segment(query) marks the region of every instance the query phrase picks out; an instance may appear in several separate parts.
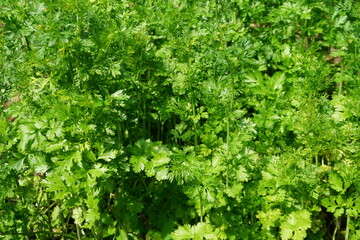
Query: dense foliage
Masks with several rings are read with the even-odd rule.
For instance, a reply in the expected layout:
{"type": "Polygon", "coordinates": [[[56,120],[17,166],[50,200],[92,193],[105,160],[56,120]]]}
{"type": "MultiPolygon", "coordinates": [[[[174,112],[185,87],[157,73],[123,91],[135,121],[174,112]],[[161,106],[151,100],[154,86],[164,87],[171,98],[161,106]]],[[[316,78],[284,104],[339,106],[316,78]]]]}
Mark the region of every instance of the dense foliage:
{"type": "Polygon", "coordinates": [[[360,58],[360,2],[355,0],[290,0],[286,1],[264,0],[255,1],[183,0],[2,0],[0,4],[0,98],[2,106],[0,118],[0,239],[176,239],[315,239],[360,239],[360,127],[360,58]]]}

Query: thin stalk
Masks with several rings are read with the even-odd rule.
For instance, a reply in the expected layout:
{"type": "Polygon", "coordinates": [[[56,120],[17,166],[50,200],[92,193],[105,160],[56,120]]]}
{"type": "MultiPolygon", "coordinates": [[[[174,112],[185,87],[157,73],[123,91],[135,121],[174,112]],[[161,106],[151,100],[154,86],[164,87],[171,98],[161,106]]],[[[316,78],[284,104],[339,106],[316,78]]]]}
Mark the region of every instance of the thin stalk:
{"type": "Polygon", "coordinates": [[[163,142],[165,142],[164,135],[164,124],[162,121],[160,126],[161,130],[160,133],[161,131],[161,136],[160,140],[163,142]]]}
{"type": "MultiPolygon", "coordinates": [[[[52,224],[51,215],[51,211],[49,211],[47,212],[48,224],[49,232],[52,232],[52,224]]],[[[49,210],[51,206],[50,202],[49,193],[47,191],[46,195],[48,208],[49,210]]],[[[52,236],[51,234],[51,239],[53,240],[55,239],[53,234],[52,236]]]]}
{"type": "Polygon", "coordinates": [[[71,216],[71,215],[72,214],[68,213],[66,220],[65,226],[64,227],[66,230],[67,231],[69,224],[71,216]]]}
{"type": "MultiPolygon", "coordinates": [[[[63,228],[65,234],[66,233],[68,232],[67,225],[68,227],[68,222],[65,222],[64,213],[63,215],[63,210],[60,211],[59,217],[61,224],[61,228],[63,228]]],[[[61,209],[60,204],[60,201],[58,200],[57,199],[55,203],[60,207],[60,209],[61,209]]]]}
{"type": "Polygon", "coordinates": [[[77,240],[81,240],[80,230],[78,224],[75,224],[76,226],[77,240]]]}
{"type": "MultiPolygon", "coordinates": [[[[148,127],[147,125],[148,138],[151,139],[151,123],[150,106],[147,106],[146,112],[147,111],[149,113],[147,119],[147,123],[148,127]]],[[[147,70],[147,81],[150,81],[151,77],[150,72],[151,71],[147,70]]],[[[146,118],[146,115],[145,116],[146,118]]]]}
{"type": "Polygon", "coordinates": [[[197,129],[197,125],[195,120],[196,116],[196,113],[195,102],[193,98],[193,105],[192,103],[193,111],[193,116],[194,118],[193,122],[194,126],[194,145],[195,145],[194,147],[196,151],[198,143],[197,129]]]}
{"type": "Polygon", "coordinates": [[[227,161],[226,172],[226,189],[228,189],[229,175],[229,164],[230,166],[229,159],[229,151],[230,135],[230,126],[229,119],[227,119],[227,150],[226,150],[227,152],[226,157],[227,161]]]}
{"type": "Polygon", "coordinates": [[[219,14],[219,7],[217,6],[221,6],[220,5],[218,0],[216,2],[216,17],[217,23],[219,20],[219,16],[218,18],[219,14]]]}
{"type": "Polygon", "coordinates": [[[318,155],[316,153],[315,158],[315,165],[318,166],[318,155]]]}
{"type": "Polygon", "coordinates": [[[123,142],[122,135],[122,131],[121,126],[119,120],[117,123],[117,130],[116,128],[117,133],[118,147],[119,148],[120,148],[123,142]]]}
{"type": "Polygon", "coordinates": [[[96,230],[94,228],[90,230],[92,231],[91,232],[93,236],[93,239],[97,239],[102,240],[102,238],[99,238],[99,237],[96,230]]]}
{"type": "Polygon", "coordinates": [[[146,102],[144,98],[143,100],[143,119],[142,123],[143,121],[143,127],[142,125],[143,129],[143,133],[145,137],[147,131],[146,130],[146,102]]]}
{"type": "MultiPolygon", "coordinates": [[[[173,129],[177,128],[176,127],[176,119],[177,118],[173,117],[173,129]]],[[[178,145],[181,145],[182,143],[181,138],[177,138],[176,140],[178,145]]]]}
{"type": "Polygon", "coordinates": [[[119,188],[120,192],[120,201],[121,205],[120,205],[123,218],[120,221],[120,225],[125,226],[125,223],[124,216],[126,216],[126,211],[124,203],[123,205],[124,201],[124,193],[125,189],[124,188],[124,184],[125,180],[123,176],[121,180],[120,190],[119,188]]]}
{"type": "Polygon", "coordinates": [[[111,209],[110,208],[111,202],[112,193],[109,193],[109,195],[107,203],[107,208],[111,209]]]}
{"type": "Polygon", "coordinates": [[[199,192],[200,206],[200,223],[203,223],[203,214],[204,216],[203,212],[203,209],[202,198],[200,190],[199,192]]]}
{"type": "Polygon", "coordinates": [[[70,234],[63,233],[51,232],[43,231],[40,231],[36,232],[25,232],[21,233],[5,232],[0,232],[0,236],[6,236],[11,235],[14,239],[18,239],[18,236],[22,235],[23,236],[40,235],[40,234],[53,235],[58,235],[73,239],[77,239],[76,237],[70,234]]]}
{"type": "Polygon", "coordinates": [[[345,236],[345,240],[348,240],[349,238],[349,229],[350,221],[350,217],[351,216],[347,215],[347,219],[346,222],[347,220],[346,225],[345,236]]]}
{"type": "Polygon", "coordinates": [[[158,112],[157,117],[157,122],[156,120],[157,124],[157,140],[160,141],[158,140],[162,141],[161,135],[162,137],[161,129],[162,131],[161,126],[161,122],[160,115],[158,112]]]}
{"type": "Polygon", "coordinates": [[[233,23],[236,24],[237,22],[237,15],[236,8],[235,6],[233,13],[233,17],[232,15],[233,19],[233,23]]]}
{"type": "Polygon", "coordinates": [[[336,240],[337,238],[336,239],[338,229],[340,228],[340,217],[336,218],[336,220],[335,228],[332,238],[332,240],[336,240]]]}
{"type": "Polygon", "coordinates": [[[149,117],[147,117],[147,131],[148,137],[150,140],[152,136],[151,135],[151,118],[149,117]]]}
{"type": "Polygon", "coordinates": [[[142,182],[147,192],[148,195],[149,191],[149,190],[143,178],[141,177],[142,182]]]}
{"type": "Polygon", "coordinates": [[[45,212],[44,210],[42,214],[46,214],[49,210],[57,204],[57,202],[53,202],[50,206],[49,204],[46,209],[45,208],[45,212]]]}
{"type": "Polygon", "coordinates": [[[230,135],[230,115],[233,110],[233,106],[235,95],[234,89],[235,83],[235,77],[234,79],[235,74],[233,65],[228,57],[225,54],[225,58],[227,62],[231,75],[231,89],[230,104],[227,115],[228,115],[227,122],[227,127],[226,125],[227,131],[226,129],[227,133],[227,160],[226,179],[226,190],[228,187],[229,176],[230,160],[229,155],[230,135]]]}
{"type": "Polygon", "coordinates": [[[338,228],[337,227],[336,225],[332,238],[332,240],[336,240],[336,236],[338,228]]]}
{"type": "Polygon", "coordinates": [[[343,91],[343,89],[342,91],[343,87],[343,81],[340,81],[338,85],[338,91],[341,96],[343,91]]]}
{"type": "Polygon", "coordinates": [[[26,42],[26,46],[28,50],[28,51],[32,51],[30,44],[30,43],[27,36],[24,36],[25,42],[26,42]]]}

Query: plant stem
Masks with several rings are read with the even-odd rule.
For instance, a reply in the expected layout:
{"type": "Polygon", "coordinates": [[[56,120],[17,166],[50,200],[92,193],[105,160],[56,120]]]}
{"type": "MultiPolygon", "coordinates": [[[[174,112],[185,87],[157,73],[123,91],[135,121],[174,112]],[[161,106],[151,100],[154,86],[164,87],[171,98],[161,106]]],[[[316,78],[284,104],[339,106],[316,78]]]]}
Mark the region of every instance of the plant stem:
{"type": "Polygon", "coordinates": [[[333,235],[332,240],[336,240],[337,238],[336,239],[338,229],[340,228],[340,220],[341,222],[340,217],[339,217],[337,218],[336,219],[335,229],[333,235]]]}
{"type": "Polygon", "coordinates": [[[162,141],[161,135],[162,136],[161,130],[162,132],[161,126],[161,122],[160,115],[161,114],[157,113],[157,122],[156,120],[157,126],[157,140],[160,141],[158,140],[162,141]]]}
{"type": "Polygon", "coordinates": [[[337,230],[337,226],[336,225],[332,238],[332,240],[336,240],[336,235],[338,228],[337,230]]]}
{"type": "Polygon", "coordinates": [[[194,147],[196,151],[198,143],[197,132],[197,127],[195,117],[196,119],[196,111],[194,98],[192,102],[193,112],[193,116],[194,120],[193,118],[194,130],[194,144],[195,146],[194,147]]]}
{"type": "Polygon", "coordinates": [[[81,240],[80,230],[78,224],[74,224],[76,225],[77,239],[77,240],[81,240]]]}
{"type": "Polygon", "coordinates": [[[345,236],[345,240],[348,240],[349,238],[349,229],[350,221],[350,217],[351,216],[347,215],[346,225],[345,236]]]}
{"type": "Polygon", "coordinates": [[[340,81],[338,85],[338,91],[340,95],[342,95],[343,81],[340,81]]]}
{"type": "Polygon", "coordinates": [[[142,118],[143,116],[143,122],[142,120],[143,125],[142,127],[143,129],[144,138],[146,135],[146,131],[147,133],[146,128],[146,102],[144,98],[143,99],[143,114],[142,118]]]}
{"type": "MultiPolygon", "coordinates": [[[[50,210],[47,213],[48,220],[48,224],[49,232],[52,232],[52,225],[50,206],[51,207],[50,201],[49,194],[47,191],[46,195],[48,208],[50,210]]],[[[51,234],[51,239],[53,240],[55,239],[53,234],[52,236],[51,234]]]]}
{"type": "Polygon", "coordinates": [[[117,137],[118,144],[117,142],[118,148],[120,148],[123,142],[122,135],[122,131],[120,123],[120,121],[118,121],[116,125],[117,137]]]}
{"type": "Polygon", "coordinates": [[[199,192],[200,206],[200,223],[203,223],[203,209],[202,198],[200,190],[199,192]]]}
{"type": "Polygon", "coordinates": [[[226,189],[228,189],[229,175],[229,164],[230,166],[229,159],[229,151],[230,135],[230,128],[229,119],[227,119],[227,148],[226,152],[227,150],[226,157],[227,161],[226,172],[226,189]]]}
{"type": "Polygon", "coordinates": [[[37,231],[39,232],[25,232],[21,233],[7,232],[0,232],[0,236],[4,236],[11,235],[14,239],[18,239],[17,235],[18,236],[20,235],[27,236],[35,235],[39,234],[56,235],[64,236],[65,237],[75,239],[79,239],[74,236],[70,234],[61,233],[53,232],[41,231],[37,231]]]}

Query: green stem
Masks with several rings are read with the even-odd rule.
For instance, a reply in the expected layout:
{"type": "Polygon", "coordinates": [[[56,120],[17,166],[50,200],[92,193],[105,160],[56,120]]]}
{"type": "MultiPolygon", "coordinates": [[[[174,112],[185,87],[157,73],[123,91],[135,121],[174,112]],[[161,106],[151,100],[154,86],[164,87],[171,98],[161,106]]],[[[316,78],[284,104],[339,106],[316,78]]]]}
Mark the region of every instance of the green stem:
{"type": "Polygon", "coordinates": [[[77,240],[81,240],[80,230],[78,224],[75,224],[76,226],[77,240]]]}
{"type": "Polygon", "coordinates": [[[16,237],[20,235],[27,236],[36,235],[40,234],[53,235],[58,235],[66,237],[73,239],[77,239],[76,237],[70,234],[61,233],[53,232],[41,231],[37,231],[39,232],[25,232],[21,233],[5,232],[0,232],[0,236],[5,236],[10,235],[14,237],[14,239],[19,239],[16,237]]]}
{"type": "Polygon", "coordinates": [[[165,142],[164,135],[164,124],[162,121],[160,126],[161,130],[160,132],[161,132],[160,140],[163,142],[165,142]]]}
{"type": "MultiPolygon", "coordinates": [[[[48,224],[49,232],[52,232],[52,227],[51,212],[50,210],[51,206],[50,201],[49,194],[47,191],[46,196],[47,200],[47,204],[49,211],[47,212],[48,224]]],[[[55,239],[53,234],[51,237],[52,240],[54,240],[55,239]]]]}
{"type": "Polygon", "coordinates": [[[332,240],[336,240],[337,238],[336,239],[338,229],[340,228],[340,218],[341,217],[337,218],[336,219],[335,229],[332,237],[332,240]]]}
{"type": "Polygon", "coordinates": [[[337,230],[337,226],[336,225],[332,238],[332,240],[336,240],[336,235],[338,228],[337,230]]]}
{"type": "Polygon", "coordinates": [[[347,220],[346,225],[345,236],[345,240],[348,240],[349,238],[349,229],[350,221],[350,217],[351,216],[347,215],[347,219],[346,222],[347,220]]]}
{"type": "Polygon", "coordinates": [[[123,178],[122,176],[121,183],[119,191],[120,189],[119,197],[120,195],[120,204],[122,215],[123,216],[121,220],[120,218],[120,226],[121,224],[124,228],[125,226],[125,222],[126,210],[124,202],[125,196],[124,192],[125,192],[124,186],[125,182],[124,176],[123,178]]]}
{"type": "Polygon", "coordinates": [[[151,133],[151,118],[149,117],[147,117],[147,131],[148,139],[152,139],[151,136],[152,138],[151,133]]]}
{"type": "MultiPolygon", "coordinates": [[[[68,224],[68,220],[67,223],[64,217],[63,211],[62,209],[59,214],[59,218],[61,223],[61,225],[60,229],[63,229],[64,233],[67,233],[68,229],[67,231],[68,227],[67,229],[68,224]]],[[[60,202],[60,200],[56,200],[55,202],[59,207],[61,210],[60,202]]]]}
{"type": "MultiPolygon", "coordinates": [[[[171,120],[170,118],[168,122],[168,127],[166,128],[171,129],[175,129],[176,123],[176,121],[175,116],[171,116],[171,120]]],[[[175,138],[175,144],[179,145],[180,141],[179,138],[175,138]]],[[[169,137],[169,133],[168,132],[166,137],[168,138],[169,137]]]]}
{"type": "Polygon", "coordinates": [[[117,135],[118,145],[118,149],[120,148],[123,142],[122,133],[122,131],[121,126],[119,120],[117,123],[117,129],[116,127],[117,135]]]}
{"type": "Polygon", "coordinates": [[[343,81],[340,81],[338,85],[338,91],[341,96],[342,94],[343,90],[342,92],[343,86],[343,81]]]}
{"type": "Polygon", "coordinates": [[[149,194],[149,190],[142,176],[141,178],[142,182],[147,192],[147,194],[149,194]]]}
{"type": "Polygon", "coordinates": [[[192,102],[193,110],[193,116],[194,120],[193,118],[194,130],[194,144],[195,146],[194,145],[195,150],[197,149],[198,141],[197,130],[197,126],[195,118],[196,118],[196,113],[195,102],[193,98],[193,104],[192,102]]]}
{"type": "Polygon", "coordinates": [[[200,223],[203,223],[203,214],[204,216],[203,212],[203,209],[202,198],[200,190],[199,192],[200,206],[200,223]]]}
{"type": "Polygon", "coordinates": [[[233,17],[232,15],[233,19],[233,23],[236,24],[237,22],[237,14],[236,9],[237,11],[236,6],[237,5],[235,5],[233,13],[233,17]]]}
{"type": "Polygon", "coordinates": [[[227,148],[226,152],[227,150],[226,157],[227,161],[226,172],[226,189],[228,189],[229,175],[229,164],[230,166],[229,159],[229,151],[230,135],[230,126],[229,119],[227,119],[227,148]]]}
{"type": "Polygon", "coordinates": [[[143,133],[145,138],[145,136],[147,131],[146,130],[146,102],[144,98],[143,100],[143,133]]]}
{"type": "Polygon", "coordinates": [[[57,202],[53,202],[52,204],[47,206],[47,207],[43,213],[44,214],[48,212],[49,211],[51,211],[49,210],[57,204],[57,202]]]}
{"type": "Polygon", "coordinates": [[[157,113],[157,122],[156,120],[157,126],[157,140],[160,141],[158,140],[162,141],[161,135],[162,136],[161,130],[162,132],[161,126],[161,122],[160,115],[161,114],[157,113]]]}

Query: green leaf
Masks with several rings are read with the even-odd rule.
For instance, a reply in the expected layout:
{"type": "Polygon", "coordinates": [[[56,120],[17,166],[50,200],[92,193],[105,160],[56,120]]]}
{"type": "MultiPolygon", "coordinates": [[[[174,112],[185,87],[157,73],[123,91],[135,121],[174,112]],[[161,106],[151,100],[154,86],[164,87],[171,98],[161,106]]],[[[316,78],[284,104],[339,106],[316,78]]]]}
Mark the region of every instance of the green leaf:
{"type": "Polygon", "coordinates": [[[85,150],[85,154],[88,159],[92,162],[95,162],[96,161],[96,157],[94,153],[91,151],[85,150]]]}
{"type": "Polygon", "coordinates": [[[135,173],[139,173],[139,172],[144,170],[145,168],[145,166],[148,161],[146,157],[144,156],[133,156],[130,158],[130,162],[132,165],[133,169],[135,173]]]}
{"type": "Polygon", "coordinates": [[[242,194],[242,190],[243,192],[244,187],[242,183],[238,183],[236,184],[231,185],[231,187],[226,189],[225,192],[225,193],[229,195],[228,196],[233,198],[240,199],[240,198],[242,194]]]}
{"type": "Polygon", "coordinates": [[[115,222],[111,216],[110,214],[106,213],[102,213],[101,216],[101,222],[107,225],[108,226],[113,226],[115,222]]]}
{"type": "Polygon", "coordinates": [[[102,159],[108,162],[109,162],[113,159],[116,158],[117,152],[118,154],[117,150],[111,150],[111,151],[103,153],[98,157],[98,159],[102,159]]]}
{"type": "Polygon", "coordinates": [[[84,219],[83,215],[83,211],[81,207],[78,207],[74,208],[72,212],[72,216],[74,220],[75,224],[81,225],[83,223],[84,219]]]}
{"type": "Polygon", "coordinates": [[[96,222],[96,221],[100,219],[100,214],[97,208],[89,208],[86,213],[84,218],[86,222],[84,225],[85,228],[93,228],[96,222]]]}
{"type": "Polygon", "coordinates": [[[285,81],[285,73],[281,72],[277,72],[272,76],[271,80],[273,81],[273,86],[274,90],[277,89],[281,89],[284,81],[285,81]]]}
{"type": "Polygon", "coordinates": [[[107,227],[109,228],[105,228],[103,232],[103,237],[105,238],[109,236],[115,235],[116,233],[117,228],[113,227],[107,227]]]}
{"type": "Polygon", "coordinates": [[[236,173],[236,177],[238,181],[245,182],[247,182],[249,180],[249,176],[245,167],[241,166],[240,166],[236,173]]]}
{"type": "Polygon", "coordinates": [[[99,165],[95,165],[94,168],[89,170],[88,172],[94,180],[95,177],[95,179],[104,175],[108,170],[107,168],[103,167],[102,168],[100,164],[99,165]]]}
{"type": "Polygon", "coordinates": [[[119,236],[116,237],[116,240],[128,240],[128,235],[125,230],[121,229],[120,232],[119,236]]]}
{"type": "Polygon", "coordinates": [[[28,157],[29,164],[31,168],[33,168],[36,173],[45,173],[48,169],[49,168],[45,160],[45,157],[41,155],[39,155],[29,154],[28,157]]]}
{"type": "Polygon", "coordinates": [[[28,146],[28,144],[34,140],[36,136],[35,134],[25,134],[23,135],[22,135],[18,146],[21,151],[24,152],[25,152],[28,146]]]}
{"type": "Polygon", "coordinates": [[[23,159],[16,161],[12,163],[10,163],[9,168],[18,171],[22,170],[26,165],[25,164],[25,158],[21,158],[23,159]]]}
{"type": "MultiPolygon", "coordinates": [[[[280,209],[274,209],[263,212],[265,211],[260,211],[257,215],[261,223],[263,228],[269,231],[271,227],[273,227],[277,225],[280,218],[282,216],[281,211],[280,209]]],[[[286,232],[285,234],[287,234],[286,232]]]]}
{"type": "Polygon", "coordinates": [[[194,240],[201,240],[205,238],[205,239],[214,240],[218,239],[217,237],[217,233],[209,223],[198,223],[198,224],[192,227],[193,228],[192,230],[194,234],[194,240]]]}
{"type": "Polygon", "coordinates": [[[261,85],[263,82],[263,75],[258,71],[253,71],[255,72],[248,73],[246,76],[245,82],[248,83],[253,84],[250,86],[261,85]]]}
{"type": "Polygon", "coordinates": [[[205,239],[214,240],[218,239],[218,232],[215,230],[213,228],[210,224],[206,223],[198,223],[198,224],[191,226],[187,224],[183,226],[181,226],[175,231],[171,234],[173,240],[182,240],[189,239],[200,240],[205,239]]]}
{"type": "Polygon", "coordinates": [[[151,161],[152,161],[153,165],[153,167],[158,167],[166,164],[170,162],[170,158],[167,156],[163,154],[156,154],[151,161]]]}
{"type": "Polygon", "coordinates": [[[341,178],[338,174],[332,172],[332,173],[329,174],[329,179],[330,187],[335,190],[339,192],[343,191],[343,182],[341,178]]]}
{"type": "Polygon", "coordinates": [[[192,239],[194,235],[192,232],[192,229],[190,225],[186,224],[184,226],[180,226],[173,234],[172,232],[172,238],[175,240],[185,240],[192,239]]]}
{"type": "Polygon", "coordinates": [[[62,213],[61,214],[61,210],[59,206],[57,204],[54,208],[54,209],[51,214],[51,220],[53,224],[59,224],[61,223],[60,219],[62,218],[60,217],[62,213]]]}
{"type": "Polygon", "coordinates": [[[114,93],[110,95],[110,99],[119,100],[124,101],[122,100],[126,100],[130,97],[122,92],[124,92],[123,90],[119,90],[114,93]]]}
{"type": "Polygon", "coordinates": [[[28,123],[30,124],[24,125],[20,125],[19,128],[23,134],[27,134],[31,133],[30,134],[35,132],[36,131],[36,127],[32,124],[28,123]]]}
{"type": "Polygon", "coordinates": [[[67,142],[65,138],[63,141],[56,143],[52,144],[54,143],[48,142],[48,145],[45,146],[45,152],[49,153],[52,152],[56,151],[66,146],[67,142]]]}
{"type": "Polygon", "coordinates": [[[321,202],[322,204],[329,212],[334,213],[334,216],[339,217],[345,212],[344,206],[345,208],[346,206],[346,201],[344,200],[342,195],[332,196],[334,195],[327,197],[322,199],[321,202]]]}
{"type": "Polygon", "coordinates": [[[168,169],[164,168],[166,169],[161,169],[161,170],[156,172],[156,180],[160,181],[165,180],[169,178],[168,173],[168,169]]]}
{"type": "Polygon", "coordinates": [[[294,239],[295,240],[304,240],[307,235],[306,231],[311,227],[311,213],[306,210],[301,210],[299,211],[293,212],[286,217],[285,221],[281,223],[280,228],[280,232],[282,240],[294,239]]]}
{"type": "Polygon", "coordinates": [[[75,162],[78,166],[82,167],[82,161],[81,163],[82,157],[82,153],[79,151],[73,151],[68,154],[66,154],[64,160],[60,162],[60,164],[63,169],[70,170],[71,168],[74,164],[75,162]]]}

